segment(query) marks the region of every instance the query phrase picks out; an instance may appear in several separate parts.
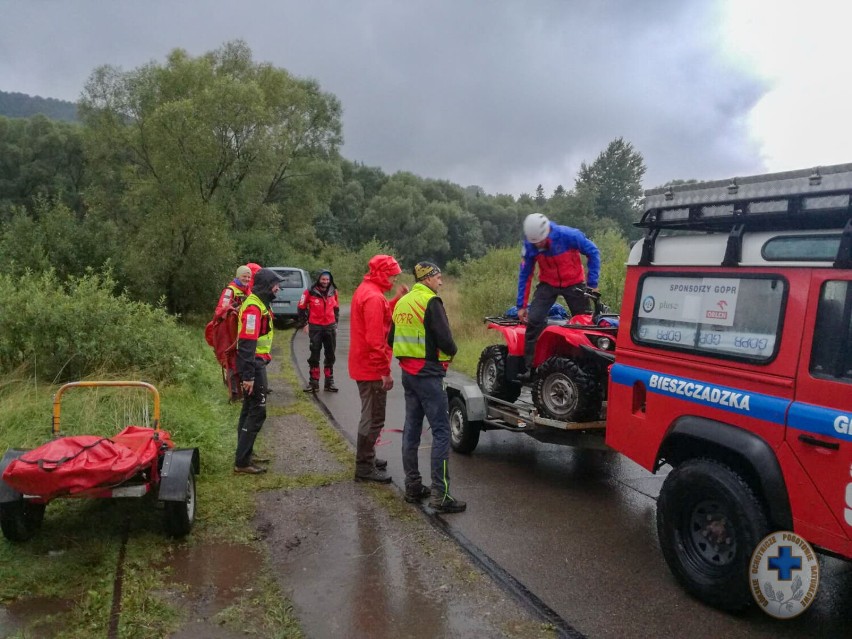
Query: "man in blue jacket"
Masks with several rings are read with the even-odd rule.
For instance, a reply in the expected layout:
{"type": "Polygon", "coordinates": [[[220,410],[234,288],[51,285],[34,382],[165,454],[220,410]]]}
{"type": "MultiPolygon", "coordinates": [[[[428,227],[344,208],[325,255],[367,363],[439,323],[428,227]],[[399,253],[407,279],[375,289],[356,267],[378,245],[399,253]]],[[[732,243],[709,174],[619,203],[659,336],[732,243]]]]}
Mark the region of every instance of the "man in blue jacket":
{"type": "Polygon", "coordinates": [[[597,246],[577,229],[552,223],[544,214],[534,213],[527,216],[524,222],[524,239],[519,275],[517,303],[519,321],[526,321],[525,354],[526,373],[517,377],[522,382],[529,382],[532,376],[532,366],[536,342],[546,323],[548,312],[559,296],[563,296],[572,315],[589,312],[588,301],[585,295],[587,287],[593,291],[597,291],[600,268],[600,255],[597,246]],[[539,269],[539,283],[528,307],[527,303],[536,263],[539,269]],[[587,257],[588,278],[584,271],[581,255],[587,257]]]}

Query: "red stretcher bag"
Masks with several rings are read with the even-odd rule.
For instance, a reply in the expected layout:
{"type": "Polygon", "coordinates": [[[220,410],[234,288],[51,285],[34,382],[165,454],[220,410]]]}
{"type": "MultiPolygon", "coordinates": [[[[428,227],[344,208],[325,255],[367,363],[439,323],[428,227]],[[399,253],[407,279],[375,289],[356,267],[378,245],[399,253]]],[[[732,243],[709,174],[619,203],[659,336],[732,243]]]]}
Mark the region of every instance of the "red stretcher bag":
{"type": "Polygon", "coordinates": [[[161,447],[173,448],[169,432],[136,426],[129,426],[112,438],[103,438],[89,435],[62,437],[27,452],[10,463],[3,473],[2,478],[5,483],[20,493],[50,499],[55,497],[79,495],[91,490],[108,488],[122,483],[153,463],[157,459],[161,447]]]}

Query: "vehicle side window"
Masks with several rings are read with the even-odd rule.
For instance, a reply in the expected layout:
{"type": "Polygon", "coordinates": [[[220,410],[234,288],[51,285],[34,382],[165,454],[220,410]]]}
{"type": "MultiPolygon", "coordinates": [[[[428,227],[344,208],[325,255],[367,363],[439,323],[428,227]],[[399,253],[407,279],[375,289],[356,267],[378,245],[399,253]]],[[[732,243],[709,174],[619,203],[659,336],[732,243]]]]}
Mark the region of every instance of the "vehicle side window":
{"type": "Polygon", "coordinates": [[[852,288],[847,281],[828,281],[823,284],[821,291],[817,314],[810,366],[810,371],[813,376],[852,383],[852,340],[849,335],[852,331],[852,288]]]}
{"type": "Polygon", "coordinates": [[[781,315],[786,295],[786,281],[780,278],[716,276],[712,277],[685,277],[679,274],[655,275],[645,276],[641,281],[633,325],[633,339],[638,343],[726,358],[765,363],[773,359],[780,340],[781,315]]]}

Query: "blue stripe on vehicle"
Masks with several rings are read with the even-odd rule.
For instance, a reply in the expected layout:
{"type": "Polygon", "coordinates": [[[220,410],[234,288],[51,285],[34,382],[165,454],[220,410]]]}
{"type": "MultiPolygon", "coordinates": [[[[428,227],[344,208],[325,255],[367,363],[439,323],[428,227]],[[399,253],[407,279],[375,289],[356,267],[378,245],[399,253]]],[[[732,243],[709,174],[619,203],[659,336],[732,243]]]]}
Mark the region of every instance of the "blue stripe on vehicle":
{"type": "Polygon", "coordinates": [[[837,409],[826,408],[800,402],[796,402],[791,405],[788,418],[790,427],[820,435],[851,441],[852,437],[850,423],[852,416],[837,409]]]}
{"type": "Polygon", "coordinates": [[[631,387],[639,381],[644,384],[648,392],[692,402],[701,405],[720,409],[785,426],[785,415],[791,400],[716,384],[710,384],[694,379],[679,376],[663,374],[648,370],[616,363],[611,369],[611,378],[614,383],[631,387]]]}

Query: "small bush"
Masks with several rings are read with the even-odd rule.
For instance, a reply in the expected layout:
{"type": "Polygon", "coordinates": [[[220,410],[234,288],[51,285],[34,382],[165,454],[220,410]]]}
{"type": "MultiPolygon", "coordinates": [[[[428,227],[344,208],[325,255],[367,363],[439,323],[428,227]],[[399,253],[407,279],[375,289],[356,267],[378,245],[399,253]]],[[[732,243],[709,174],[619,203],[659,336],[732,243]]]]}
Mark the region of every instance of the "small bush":
{"type": "Polygon", "coordinates": [[[135,371],[152,380],[167,381],[186,370],[186,364],[199,356],[187,334],[165,310],[130,300],[124,293],[114,296],[115,283],[111,276],[90,273],[61,282],[52,271],[36,275],[28,271],[16,278],[5,274],[0,276],[0,360],[0,373],[23,372],[50,383],[79,379],[95,374],[106,376],[135,371]]]}
{"type": "Polygon", "coordinates": [[[460,289],[463,302],[460,306],[464,323],[481,323],[485,316],[500,315],[515,304],[517,291],[520,256],[519,248],[506,248],[489,251],[485,256],[469,262],[461,269],[460,289]]]}

